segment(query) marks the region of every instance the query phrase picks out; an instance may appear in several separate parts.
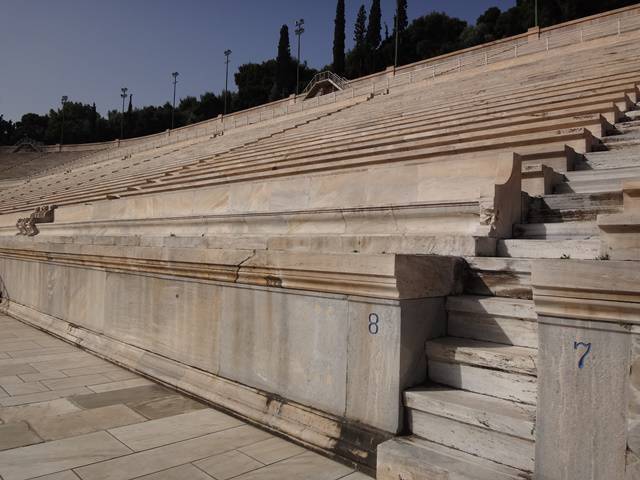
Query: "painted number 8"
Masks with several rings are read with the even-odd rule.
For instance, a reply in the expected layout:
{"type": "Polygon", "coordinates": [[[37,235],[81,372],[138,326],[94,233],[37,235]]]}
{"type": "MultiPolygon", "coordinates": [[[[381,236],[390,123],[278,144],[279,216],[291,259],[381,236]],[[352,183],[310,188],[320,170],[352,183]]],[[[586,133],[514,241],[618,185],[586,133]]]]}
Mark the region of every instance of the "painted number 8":
{"type": "Polygon", "coordinates": [[[373,335],[377,335],[379,332],[379,317],[377,314],[373,313],[369,315],[369,323],[368,327],[369,333],[373,335]]]}

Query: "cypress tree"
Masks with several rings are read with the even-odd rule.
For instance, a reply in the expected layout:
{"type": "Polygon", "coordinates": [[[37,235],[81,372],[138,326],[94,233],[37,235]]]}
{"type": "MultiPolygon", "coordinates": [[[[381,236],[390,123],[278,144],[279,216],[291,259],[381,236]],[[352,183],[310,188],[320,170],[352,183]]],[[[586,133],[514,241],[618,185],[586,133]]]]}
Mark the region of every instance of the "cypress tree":
{"type": "Polygon", "coordinates": [[[380,45],[381,41],[382,16],[381,11],[380,0],[373,0],[369,15],[369,21],[366,36],[366,42],[371,49],[376,49],[380,45]]]}
{"type": "Polygon", "coordinates": [[[367,16],[365,6],[361,4],[357,17],[354,30],[355,49],[360,50],[365,46],[367,16]]]}
{"type": "Polygon", "coordinates": [[[336,74],[340,75],[344,75],[345,69],[345,39],[346,35],[345,30],[346,26],[345,13],[345,0],[338,0],[336,11],[334,36],[333,49],[333,69],[336,74]]]}
{"type": "Polygon", "coordinates": [[[398,31],[402,32],[406,29],[408,25],[407,4],[407,0],[397,0],[397,6],[396,15],[394,19],[394,34],[395,32],[395,25],[397,25],[398,31]]]}
{"type": "Polygon", "coordinates": [[[280,36],[278,46],[278,53],[276,61],[276,76],[273,90],[271,94],[272,100],[282,98],[290,93],[290,88],[287,86],[296,81],[293,81],[289,78],[292,62],[290,47],[289,30],[286,24],[280,28],[280,36]]]}

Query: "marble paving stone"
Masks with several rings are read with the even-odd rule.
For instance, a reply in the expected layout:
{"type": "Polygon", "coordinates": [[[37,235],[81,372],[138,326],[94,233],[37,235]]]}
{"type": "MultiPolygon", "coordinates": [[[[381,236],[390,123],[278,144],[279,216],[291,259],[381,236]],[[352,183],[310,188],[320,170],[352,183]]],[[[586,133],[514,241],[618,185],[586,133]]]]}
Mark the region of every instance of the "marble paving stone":
{"type": "Polygon", "coordinates": [[[0,352],[8,352],[24,350],[32,350],[37,349],[42,347],[36,343],[32,341],[23,341],[0,341],[0,352]]]}
{"type": "Polygon", "coordinates": [[[8,376],[0,377],[0,385],[7,384],[9,384],[24,383],[22,379],[18,376],[13,375],[15,376],[8,376]]]}
{"type": "Polygon", "coordinates": [[[0,451],[17,448],[42,442],[42,440],[30,427],[28,423],[22,421],[20,422],[13,422],[0,425],[0,451]]]}
{"type": "Polygon", "coordinates": [[[340,480],[372,480],[372,477],[366,475],[360,472],[355,472],[353,473],[341,478],[340,480]]]}
{"type": "MultiPolygon", "coordinates": [[[[149,380],[145,378],[136,378],[132,379],[105,383],[89,386],[89,389],[97,393],[118,390],[140,386],[153,385],[154,383],[149,380]]],[[[107,378],[107,375],[103,375],[107,378]]]]}
{"type": "Polygon", "coordinates": [[[84,480],[127,480],[141,476],[162,471],[174,467],[245,446],[268,438],[270,435],[247,425],[238,427],[161,447],[82,467],[75,470],[78,475],[84,480]]]}
{"type": "Polygon", "coordinates": [[[122,426],[129,425],[146,421],[145,418],[123,405],[115,405],[94,409],[79,411],[53,417],[51,416],[29,421],[33,429],[46,441],[55,440],[71,437],[122,426]]]}
{"type": "Polygon", "coordinates": [[[237,477],[233,480],[279,480],[283,479],[292,480],[336,480],[342,478],[354,470],[311,452],[307,452],[288,459],[259,469],[237,477]]]}
{"type": "Polygon", "coordinates": [[[159,472],[137,478],[136,480],[213,480],[207,474],[190,464],[184,465],[172,468],[159,472]]]}
{"type": "Polygon", "coordinates": [[[139,376],[134,373],[123,369],[114,370],[105,372],[105,376],[109,377],[111,380],[116,381],[132,379],[139,376]]]}
{"type": "Polygon", "coordinates": [[[69,345],[64,346],[56,347],[42,347],[36,346],[36,349],[14,351],[8,352],[10,357],[18,359],[29,358],[43,356],[71,353],[77,352],[78,350],[69,345]]]}
{"type": "Polygon", "coordinates": [[[77,368],[81,366],[109,365],[109,363],[97,357],[91,356],[85,353],[79,354],[66,354],[65,358],[60,358],[41,361],[36,361],[30,362],[30,365],[39,371],[61,370],[73,368],[77,368]]]}
{"type": "Polygon", "coordinates": [[[68,343],[54,337],[50,336],[45,336],[43,337],[39,337],[32,340],[40,346],[47,347],[52,347],[59,346],[68,345],[68,343]]]}
{"type": "Polygon", "coordinates": [[[22,374],[33,373],[39,372],[32,366],[26,363],[22,364],[8,365],[0,365],[0,376],[9,376],[22,374]]]}
{"type": "Polygon", "coordinates": [[[46,386],[53,390],[57,390],[65,388],[70,388],[74,387],[95,385],[103,383],[108,383],[111,381],[107,377],[101,374],[95,374],[93,375],[87,375],[42,381],[46,386]]]}
{"type": "Polygon", "coordinates": [[[141,451],[216,432],[242,425],[241,421],[213,409],[206,409],[151,421],[108,430],[111,434],[134,451],[141,451]]]}
{"type": "Polygon", "coordinates": [[[18,421],[22,420],[33,421],[37,422],[39,419],[54,416],[80,411],[80,409],[64,398],[28,405],[9,407],[0,407],[0,418],[6,422],[18,421]]]}
{"type": "Polygon", "coordinates": [[[300,454],[305,452],[305,449],[294,444],[277,437],[272,438],[241,449],[240,451],[264,464],[271,464],[300,454]]]}
{"type": "Polygon", "coordinates": [[[0,474],[4,480],[23,480],[43,475],[67,470],[126,455],[131,451],[106,432],[99,432],[91,434],[0,452],[0,474]]]}
{"type": "Polygon", "coordinates": [[[23,374],[17,376],[25,382],[30,382],[62,378],[66,378],[65,374],[59,371],[55,370],[50,370],[42,372],[23,374]]]}
{"type": "Polygon", "coordinates": [[[199,468],[218,480],[226,480],[262,467],[265,465],[239,451],[236,450],[207,458],[193,463],[199,468]]]}
{"type": "Polygon", "coordinates": [[[0,359],[6,359],[11,357],[6,353],[2,352],[1,352],[0,353],[0,359]]]}
{"type": "MultiPolygon", "coordinates": [[[[119,368],[114,365],[106,364],[107,365],[102,365],[83,367],[67,369],[61,370],[66,376],[71,377],[84,375],[99,374],[104,374],[106,375],[111,372],[126,371],[119,368]]],[[[136,378],[137,378],[137,375],[133,374],[136,378]]]]}
{"type": "Polygon", "coordinates": [[[27,383],[23,383],[5,384],[0,385],[9,395],[13,396],[24,395],[41,392],[46,392],[50,389],[38,382],[33,382],[27,383]]]}
{"type": "Polygon", "coordinates": [[[79,480],[79,477],[71,470],[67,470],[67,471],[56,473],[38,477],[33,480],[79,480]]]}
{"type": "Polygon", "coordinates": [[[78,387],[76,388],[59,390],[57,391],[50,391],[37,393],[4,398],[0,398],[0,406],[12,406],[43,402],[45,401],[77,395],[83,395],[91,391],[84,387],[78,387]]]}
{"type": "Polygon", "coordinates": [[[168,417],[202,409],[208,408],[206,405],[190,398],[178,395],[171,396],[150,401],[131,404],[130,407],[150,420],[168,417]]]}
{"type": "Polygon", "coordinates": [[[90,393],[85,395],[74,396],[68,399],[81,408],[87,409],[100,407],[117,404],[124,404],[129,406],[141,402],[146,402],[176,395],[175,393],[168,389],[159,385],[152,385],[100,393],[90,393]]]}

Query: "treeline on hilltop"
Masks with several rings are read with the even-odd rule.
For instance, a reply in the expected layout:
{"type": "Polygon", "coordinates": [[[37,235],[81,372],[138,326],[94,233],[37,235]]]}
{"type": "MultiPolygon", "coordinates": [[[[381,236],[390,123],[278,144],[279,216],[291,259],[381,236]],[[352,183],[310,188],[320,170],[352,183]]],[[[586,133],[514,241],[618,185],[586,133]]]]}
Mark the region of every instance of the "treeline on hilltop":
{"type": "MultiPolygon", "coordinates": [[[[354,47],[346,51],[347,25],[345,15],[345,0],[337,0],[333,47],[333,62],[319,70],[330,70],[349,79],[355,78],[383,70],[395,62],[395,36],[397,24],[399,42],[398,65],[414,62],[522,33],[535,24],[535,0],[517,0],[516,6],[504,11],[496,7],[489,8],[479,17],[474,25],[440,12],[432,12],[409,21],[407,14],[407,0],[398,0],[391,26],[384,22],[380,0],[373,0],[368,11],[363,4],[351,29],[354,47]]],[[[248,63],[240,66],[234,74],[237,92],[227,92],[228,112],[238,111],[283,98],[303,89],[318,71],[310,67],[304,61],[300,66],[300,83],[296,85],[297,60],[291,54],[289,27],[283,24],[280,33],[276,58],[259,63],[248,63]]],[[[64,143],[83,143],[113,140],[120,137],[122,113],[116,110],[109,111],[106,118],[98,113],[95,106],[70,101],[66,103],[64,109],[64,143]]],[[[27,112],[18,122],[6,121],[0,114],[0,145],[12,145],[26,137],[48,144],[59,144],[61,136],[62,111],[52,109],[45,116],[27,112]]],[[[638,0],[539,0],[539,25],[543,27],[634,4],[638,0]]],[[[163,105],[133,108],[130,97],[129,107],[124,114],[124,138],[138,137],[164,131],[171,125],[172,105],[168,102],[163,105]]],[[[224,111],[224,92],[218,94],[207,92],[198,98],[193,96],[184,97],[176,106],[175,126],[180,127],[216,117],[224,111]]]]}

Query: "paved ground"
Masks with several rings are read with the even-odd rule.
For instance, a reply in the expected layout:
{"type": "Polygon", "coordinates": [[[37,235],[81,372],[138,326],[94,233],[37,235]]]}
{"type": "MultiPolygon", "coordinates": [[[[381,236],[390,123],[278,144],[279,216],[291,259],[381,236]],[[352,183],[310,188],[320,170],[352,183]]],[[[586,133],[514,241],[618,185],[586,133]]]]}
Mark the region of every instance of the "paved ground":
{"type": "Polygon", "coordinates": [[[260,430],[91,355],[77,348],[8,317],[0,315],[0,474],[3,480],[18,480],[36,478],[43,480],[122,480],[138,478],[149,480],[278,480],[282,479],[327,480],[364,480],[369,478],[346,467],[260,430]]]}

